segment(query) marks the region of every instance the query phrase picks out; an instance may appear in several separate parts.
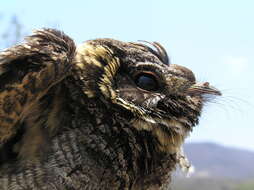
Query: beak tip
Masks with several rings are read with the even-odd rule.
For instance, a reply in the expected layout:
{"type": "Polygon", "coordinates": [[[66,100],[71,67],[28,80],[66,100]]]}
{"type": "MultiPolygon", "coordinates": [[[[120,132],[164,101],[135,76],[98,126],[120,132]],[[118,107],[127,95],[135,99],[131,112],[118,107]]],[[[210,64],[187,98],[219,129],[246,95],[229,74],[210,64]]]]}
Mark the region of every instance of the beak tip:
{"type": "Polygon", "coordinates": [[[217,91],[217,95],[220,96],[224,95],[219,91],[217,91]]]}

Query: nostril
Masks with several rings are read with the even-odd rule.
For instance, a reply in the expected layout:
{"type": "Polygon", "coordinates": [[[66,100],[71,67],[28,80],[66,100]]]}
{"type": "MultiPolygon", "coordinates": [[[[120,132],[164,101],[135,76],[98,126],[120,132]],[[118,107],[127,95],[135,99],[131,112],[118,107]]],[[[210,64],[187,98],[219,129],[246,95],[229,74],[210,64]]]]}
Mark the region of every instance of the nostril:
{"type": "Polygon", "coordinates": [[[205,82],[203,85],[206,87],[209,87],[210,86],[209,82],[205,82]]]}

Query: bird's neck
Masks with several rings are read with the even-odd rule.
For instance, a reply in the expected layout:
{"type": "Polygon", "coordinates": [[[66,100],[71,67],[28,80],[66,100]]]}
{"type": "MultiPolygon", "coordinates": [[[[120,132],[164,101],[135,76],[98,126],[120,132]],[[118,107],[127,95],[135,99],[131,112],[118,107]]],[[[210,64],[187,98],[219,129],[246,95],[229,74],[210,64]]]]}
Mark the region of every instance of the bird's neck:
{"type": "Polygon", "coordinates": [[[53,140],[53,147],[56,151],[54,154],[52,162],[60,167],[60,165],[69,165],[69,168],[63,168],[65,176],[69,177],[76,181],[80,180],[79,172],[83,175],[88,175],[87,170],[93,170],[92,174],[96,173],[95,177],[99,183],[112,183],[116,179],[120,179],[121,183],[119,187],[133,187],[133,189],[138,189],[138,186],[149,187],[151,184],[159,186],[169,180],[169,175],[175,167],[176,161],[176,155],[163,153],[158,151],[155,146],[156,141],[150,133],[146,131],[138,131],[130,125],[128,113],[117,112],[111,105],[106,106],[101,100],[94,98],[93,99],[85,97],[80,98],[74,98],[73,103],[69,104],[71,112],[71,127],[66,126],[59,136],[53,140]],[[92,166],[87,166],[88,162],[92,166]]]}

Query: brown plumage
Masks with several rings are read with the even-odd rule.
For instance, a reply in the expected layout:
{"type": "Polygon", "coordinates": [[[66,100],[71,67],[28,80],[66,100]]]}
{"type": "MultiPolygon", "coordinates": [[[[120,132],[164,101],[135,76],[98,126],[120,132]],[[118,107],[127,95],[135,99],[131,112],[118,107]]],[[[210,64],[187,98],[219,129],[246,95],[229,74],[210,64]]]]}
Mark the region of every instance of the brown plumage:
{"type": "Polygon", "coordinates": [[[220,92],[207,83],[197,83],[194,75],[189,69],[176,65],[170,64],[165,49],[158,43],[126,43],[111,39],[100,39],[88,41],[76,49],[72,40],[61,32],[50,29],[36,31],[32,36],[27,38],[25,43],[8,49],[0,53],[0,190],[41,189],[131,189],[135,190],[150,189],[169,189],[170,176],[177,163],[181,163],[181,145],[188,134],[197,123],[205,99],[203,95],[220,95],[220,92]]]}

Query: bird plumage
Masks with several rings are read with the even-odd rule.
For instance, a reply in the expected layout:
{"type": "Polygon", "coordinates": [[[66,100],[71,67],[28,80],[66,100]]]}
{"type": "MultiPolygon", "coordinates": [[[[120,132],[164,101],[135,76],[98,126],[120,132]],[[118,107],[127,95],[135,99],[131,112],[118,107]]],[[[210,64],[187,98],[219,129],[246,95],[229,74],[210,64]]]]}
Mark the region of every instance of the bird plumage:
{"type": "Polygon", "coordinates": [[[38,30],[23,44],[12,47],[0,53],[0,185],[0,189],[131,189],[135,190],[144,189],[168,189],[170,182],[170,176],[181,156],[180,148],[186,136],[198,122],[204,101],[203,94],[210,94],[220,95],[220,92],[212,87],[207,83],[197,83],[194,75],[189,69],[176,65],[170,64],[166,51],[159,43],[128,43],[110,39],[102,39],[90,40],[76,48],[74,42],[66,35],[56,30],[50,29],[38,30]]]}

